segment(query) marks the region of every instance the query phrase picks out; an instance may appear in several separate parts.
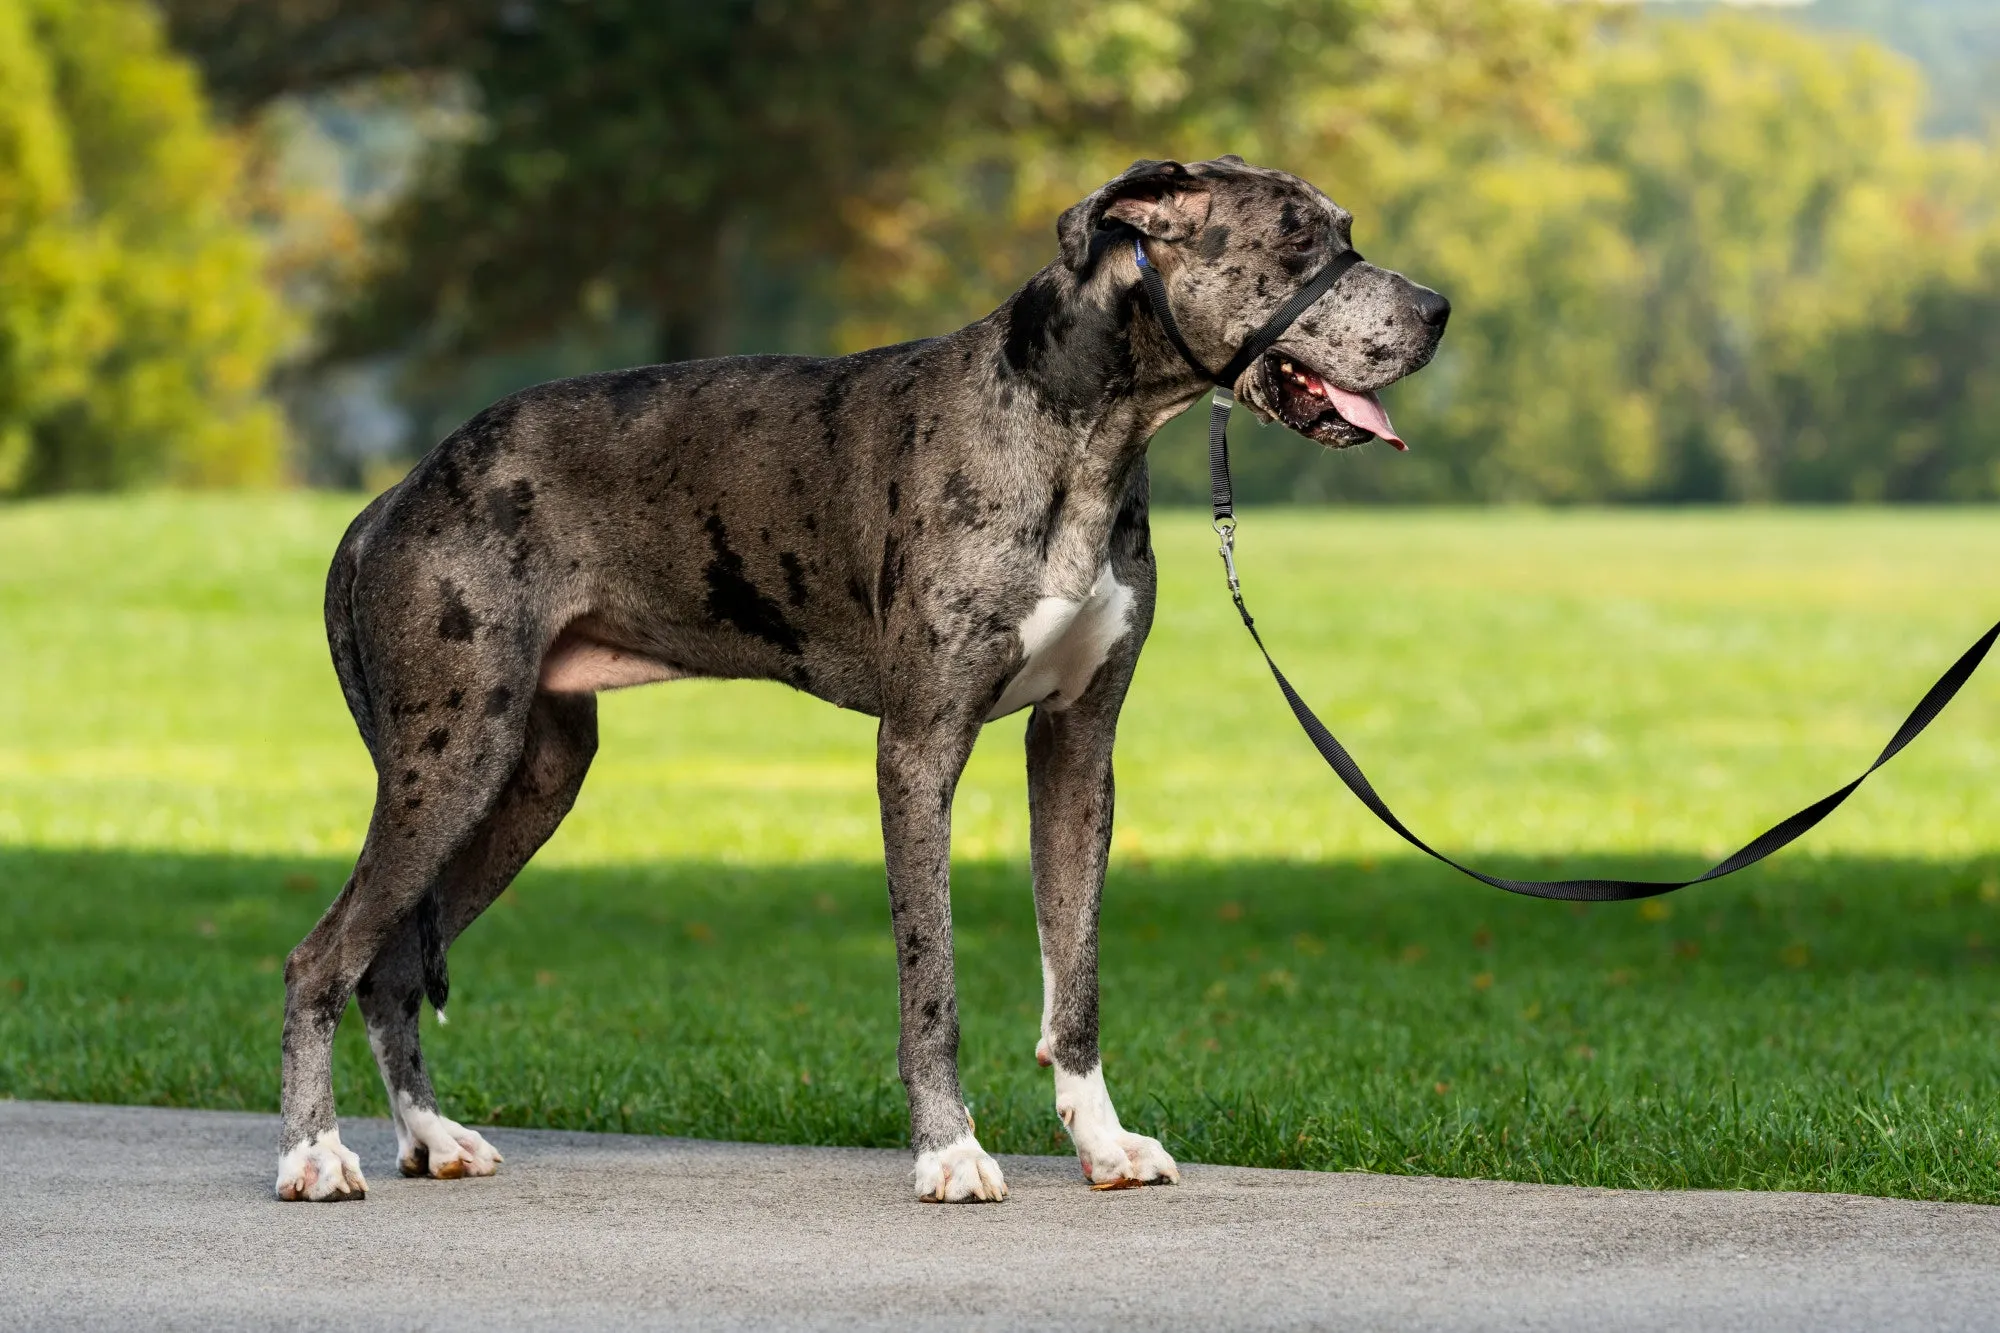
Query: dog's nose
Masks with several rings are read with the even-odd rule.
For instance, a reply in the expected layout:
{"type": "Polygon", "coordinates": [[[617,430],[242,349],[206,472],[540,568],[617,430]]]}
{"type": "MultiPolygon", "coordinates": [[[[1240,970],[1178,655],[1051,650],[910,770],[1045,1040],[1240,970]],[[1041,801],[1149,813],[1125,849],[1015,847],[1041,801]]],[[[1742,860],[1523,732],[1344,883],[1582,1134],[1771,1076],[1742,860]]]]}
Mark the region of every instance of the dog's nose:
{"type": "Polygon", "coordinates": [[[1451,307],[1449,301],[1437,291],[1419,287],[1416,296],[1416,306],[1421,319],[1427,326],[1442,331],[1450,315],[1451,307]]]}

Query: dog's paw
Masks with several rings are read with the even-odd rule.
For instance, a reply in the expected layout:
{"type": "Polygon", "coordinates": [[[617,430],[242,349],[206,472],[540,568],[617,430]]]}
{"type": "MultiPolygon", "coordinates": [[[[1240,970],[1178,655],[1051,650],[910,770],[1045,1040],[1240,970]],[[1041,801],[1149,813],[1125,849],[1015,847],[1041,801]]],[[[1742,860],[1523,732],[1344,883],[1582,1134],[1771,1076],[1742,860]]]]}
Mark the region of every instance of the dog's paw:
{"type": "Polygon", "coordinates": [[[1092,1146],[1094,1150],[1087,1152],[1079,1144],[1079,1157],[1083,1173],[1095,1190],[1130,1188],[1159,1183],[1179,1184],[1180,1175],[1177,1165],[1156,1138],[1118,1130],[1092,1146]]]}
{"type": "Polygon", "coordinates": [[[399,1168],[403,1176],[451,1179],[492,1176],[504,1157],[481,1135],[437,1113],[405,1105],[398,1116],[399,1168]]]}
{"type": "Polygon", "coordinates": [[[276,1181],[276,1196],[282,1201],[335,1201],[365,1197],[367,1188],[358,1157],[341,1143],[337,1128],[325,1131],[281,1154],[276,1181]]]}
{"type": "Polygon", "coordinates": [[[1056,1113],[1072,1137],[1084,1175],[1096,1189],[1128,1188],[1153,1183],[1179,1183],[1179,1169],[1156,1139],[1123,1131],[1104,1083],[1101,1067],[1093,1067],[1087,1074],[1075,1075],[1056,1067],[1056,1113]]]}
{"type": "Polygon", "coordinates": [[[915,1185],[919,1200],[925,1202],[1003,1201],[1007,1196],[1007,1187],[998,1164],[982,1149],[974,1137],[969,1133],[945,1147],[920,1153],[915,1166],[915,1185]]]}

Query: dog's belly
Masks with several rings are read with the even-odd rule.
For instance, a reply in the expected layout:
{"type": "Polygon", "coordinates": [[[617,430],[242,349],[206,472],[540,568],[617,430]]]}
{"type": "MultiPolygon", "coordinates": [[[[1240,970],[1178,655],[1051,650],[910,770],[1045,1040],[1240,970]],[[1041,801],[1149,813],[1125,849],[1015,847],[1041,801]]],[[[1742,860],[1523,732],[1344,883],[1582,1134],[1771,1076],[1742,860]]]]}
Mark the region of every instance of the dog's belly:
{"type": "Polygon", "coordinates": [[[563,633],[546,653],[540,669],[539,689],[555,693],[588,693],[685,678],[695,674],[637,652],[597,639],[574,625],[563,633]]]}
{"type": "Polygon", "coordinates": [[[1107,562],[1083,601],[1054,597],[1041,598],[1019,628],[1025,659],[986,718],[990,721],[1040,702],[1060,709],[1074,702],[1086,689],[1112,648],[1126,634],[1133,599],[1131,589],[1118,582],[1107,562]]]}

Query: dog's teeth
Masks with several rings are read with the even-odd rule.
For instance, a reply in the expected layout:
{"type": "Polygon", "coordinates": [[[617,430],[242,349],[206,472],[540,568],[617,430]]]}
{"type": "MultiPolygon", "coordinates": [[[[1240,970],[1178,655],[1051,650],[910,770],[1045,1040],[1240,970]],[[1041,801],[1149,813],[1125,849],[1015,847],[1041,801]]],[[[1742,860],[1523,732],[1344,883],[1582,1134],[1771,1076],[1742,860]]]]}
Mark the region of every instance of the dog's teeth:
{"type": "Polygon", "coordinates": [[[1282,363],[1282,369],[1289,374],[1294,372],[1293,364],[1288,359],[1282,363]]]}

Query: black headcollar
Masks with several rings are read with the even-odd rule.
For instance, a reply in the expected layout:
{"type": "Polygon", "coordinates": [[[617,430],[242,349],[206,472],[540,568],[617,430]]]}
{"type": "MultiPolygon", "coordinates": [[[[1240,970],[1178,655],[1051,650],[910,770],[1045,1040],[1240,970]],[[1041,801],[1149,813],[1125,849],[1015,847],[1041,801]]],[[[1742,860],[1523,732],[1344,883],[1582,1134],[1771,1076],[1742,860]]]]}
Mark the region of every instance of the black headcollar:
{"type": "Polygon", "coordinates": [[[1245,370],[1276,343],[1296,320],[1363,259],[1352,247],[1333,258],[1295,293],[1238,349],[1220,372],[1210,370],[1190,349],[1172,316],[1164,281],[1147,258],[1142,240],[1134,240],[1134,255],[1149,305],[1170,341],[1188,364],[1216,386],[1212,404],[1210,434],[1210,465],[1213,518],[1218,527],[1233,523],[1233,498],[1227,458],[1227,425],[1234,402],[1234,386],[1245,370]]]}
{"type": "Polygon", "coordinates": [[[1351,248],[1337,255],[1292,295],[1240,348],[1220,372],[1212,371],[1189,349],[1172,315],[1163,278],[1146,257],[1143,241],[1134,240],[1134,255],[1151,309],[1172,343],[1190,366],[1220,388],[1231,390],[1244,371],[1281,338],[1293,323],[1352,268],[1364,261],[1359,252],[1351,248]]]}

